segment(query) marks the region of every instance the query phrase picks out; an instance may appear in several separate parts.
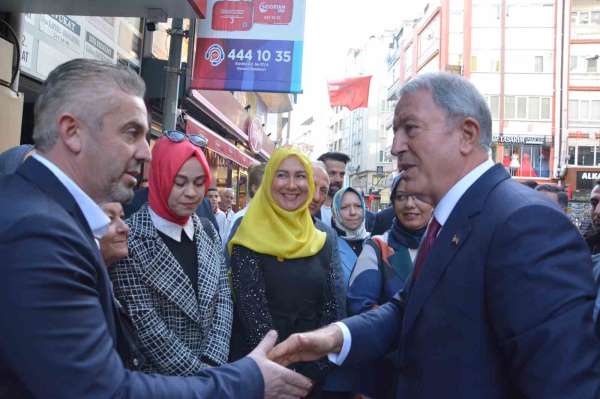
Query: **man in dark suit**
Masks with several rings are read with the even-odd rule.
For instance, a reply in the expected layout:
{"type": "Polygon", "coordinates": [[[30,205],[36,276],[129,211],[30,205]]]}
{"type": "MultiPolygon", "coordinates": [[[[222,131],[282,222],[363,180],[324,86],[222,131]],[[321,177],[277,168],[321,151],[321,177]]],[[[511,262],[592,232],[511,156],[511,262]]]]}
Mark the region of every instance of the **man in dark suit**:
{"type": "Polygon", "coordinates": [[[491,135],[491,116],[484,99],[471,83],[459,76],[446,74],[423,74],[404,85],[395,111],[393,152],[398,158],[398,166],[406,181],[406,189],[435,205],[434,214],[415,260],[415,269],[406,288],[390,302],[374,310],[312,332],[292,336],[269,353],[271,358],[283,363],[320,357],[329,352],[336,363],[351,364],[380,357],[394,348],[398,349],[396,359],[399,369],[397,398],[425,399],[445,397],[456,399],[494,398],[593,399],[600,394],[600,344],[593,331],[592,312],[595,293],[589,252],[574,226],[556,205],[511,179],[502,166],[493,164],[488,158],[491,135]]]}
{"type": "Polygon", "coordinates": [[[112,201],[125,202],[131,199],[141,165],[151,157],[145,138],[148,127],[147,111],[143,100],[145,85],[140,78],[128,69],[96,61],[77,59],[63,64],[51,72],[36,103],[34,137],[37,152],[14,173],[0,179],[0,254],[3,275],[0,285],[0,398],[277,398],[282,396],[303,397],[311,384],[306,379],[266,359],[266,351],[275,343],[276,335],[272,331],[250,356],[223,367],[207,369],[195,377],[174,377],[145,374],[126,370],[115,348],[120,339],[115,319],[115,305],[109,279],[99,251],[98,243],[110,221],[97,204],[112,201]]]}

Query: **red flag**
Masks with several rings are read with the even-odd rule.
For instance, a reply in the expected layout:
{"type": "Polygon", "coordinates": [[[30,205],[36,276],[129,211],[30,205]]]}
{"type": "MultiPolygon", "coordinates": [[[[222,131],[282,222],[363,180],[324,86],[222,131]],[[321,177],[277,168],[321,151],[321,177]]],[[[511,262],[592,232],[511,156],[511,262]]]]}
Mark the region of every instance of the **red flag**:
{"type": "Polygon", "coordinates": [[[359,76],[361,77],[348,78],[343,80],[332,82],[328,82],[328,87],[330,102],[331,107],[339,106],[344,106],[351,110],[363,107],[368,107],[368,102],[370,83],[372,76],[359,76]]]}

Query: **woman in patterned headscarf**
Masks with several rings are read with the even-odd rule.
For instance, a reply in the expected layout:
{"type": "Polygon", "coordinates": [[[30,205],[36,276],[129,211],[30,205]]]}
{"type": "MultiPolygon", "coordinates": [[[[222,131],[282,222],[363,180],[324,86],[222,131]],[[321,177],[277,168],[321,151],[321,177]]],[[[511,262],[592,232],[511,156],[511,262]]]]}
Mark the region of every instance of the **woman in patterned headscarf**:
{"type": "MultiPolygon", "coordinates": [[[[315,228],[308,209],[314,191],[312,165],[303,153],[293,148],[280,148],[274,152],[266,167],[262,183],[228,245],[233,285],[236,320],[233,331],[234,339],[240,347],[232,347],[232,355],[234,359],[244,356],[255,346],[270,329],[278,330],[280,340],[286,339],[290,334],[314,329],[340,319],[344,314],[344,293],[339,280],[339,265],[334,260],[335,240],[328,240],[325,234],[315,228]]],[[[296,370],[317,382],[317,388],[310,397],[320,397],[319,382],[323,380],[329,368],[326,360],[311,363],[294,365],[296,370]]]]}

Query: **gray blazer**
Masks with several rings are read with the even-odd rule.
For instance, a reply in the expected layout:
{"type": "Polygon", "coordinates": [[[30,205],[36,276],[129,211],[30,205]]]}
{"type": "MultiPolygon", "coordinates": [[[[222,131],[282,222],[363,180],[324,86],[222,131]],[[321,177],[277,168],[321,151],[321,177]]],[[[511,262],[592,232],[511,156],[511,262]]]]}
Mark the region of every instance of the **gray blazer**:
{"type": "Polygon", "coordinates": [[[126,221],[130,228],[128,241],[129,257],[119,262],[111,268],[110,273],[114,285],[115,295],[127,310],[139,339],[141,349],[148,359],[143,371],[172,375],[192,375],[211,365],[222,365],[228,361],[232,319],[232,303],[230,285],[218,234],[210,223],[204,223],[194,214],[194,240],[197,246],[198,267],[198,292],[194,292],[191,282],[158,233],[151,220],[147,204],[126,221]]]}

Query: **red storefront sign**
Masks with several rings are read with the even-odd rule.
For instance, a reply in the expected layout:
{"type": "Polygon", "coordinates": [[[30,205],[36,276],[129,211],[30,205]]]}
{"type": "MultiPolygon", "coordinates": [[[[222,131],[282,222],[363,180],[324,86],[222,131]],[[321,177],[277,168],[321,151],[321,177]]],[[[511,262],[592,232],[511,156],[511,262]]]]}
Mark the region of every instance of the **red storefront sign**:
{"type": "Polygon", "coordinates": [[[211,28],[214,30],[221,31],[247,31],[251,29],[253,22],[252,16],[253,12],[252,3],[244,1],[217,1],[213,7],[211,28]]]}
{"type": "Polygon", "coordinates": [[[202,134],[208,141],[208,148],[222,156],[235,162],[245,168],[258,163],[258,161],[242,152],[234,145],[204,125],[190,117],[186,117],[186,132],[190,134],[202,134]]]}
{"type": "Polygon", "coordinates": [[[293,0],[254,0],[254,23],[278,25],[285,25],[291,22],[293,14],[293,0]]]}

